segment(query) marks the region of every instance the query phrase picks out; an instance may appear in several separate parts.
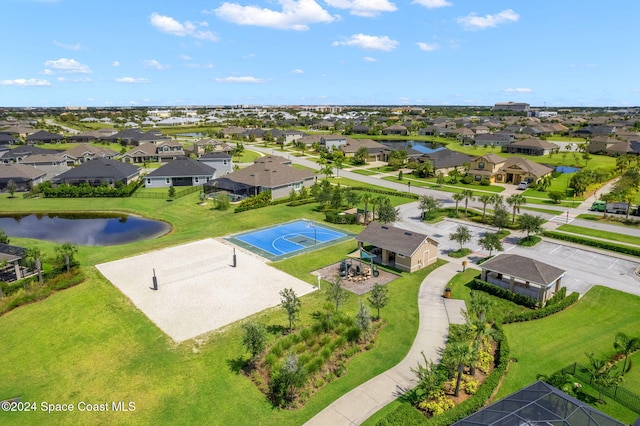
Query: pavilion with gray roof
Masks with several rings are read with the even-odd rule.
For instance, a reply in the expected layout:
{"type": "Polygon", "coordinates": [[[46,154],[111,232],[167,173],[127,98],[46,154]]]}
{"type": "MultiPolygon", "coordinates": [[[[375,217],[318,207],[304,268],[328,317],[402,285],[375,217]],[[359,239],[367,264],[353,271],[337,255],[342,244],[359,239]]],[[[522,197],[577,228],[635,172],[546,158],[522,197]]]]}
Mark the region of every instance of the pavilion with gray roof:
{"type": "Polygon", "coordinates": [[[482,271],[481,276],[482,280],[517,293],[531,297],[539,302],[541,307],[552,294],[560,289],[561,281],[565,274],[564,270],[542,262],[526,257],[513,254],[502,253],[481,264],[482,271]]]}

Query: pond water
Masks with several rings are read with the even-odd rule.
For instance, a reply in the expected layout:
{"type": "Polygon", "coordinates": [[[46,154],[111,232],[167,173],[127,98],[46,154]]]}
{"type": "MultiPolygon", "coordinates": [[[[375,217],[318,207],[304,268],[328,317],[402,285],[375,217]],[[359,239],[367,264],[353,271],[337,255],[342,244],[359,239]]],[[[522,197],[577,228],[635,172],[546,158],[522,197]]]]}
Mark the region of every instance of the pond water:
{"type": "Polygon", "coordinates": [[[205,137],[206,135],[206,134],[198,132],[188,132],[186,133],[182,133],[176,134],[176,136],[185,137],[199,137],[197,138],[205,137]]]}
{"type": "Polygon", "coordinates": [[[159,237],[169,232],[171,228],[169,224],[162,222],[134,216],[123,215],[69,214],[30,214],[23,215],[0,216],[0,227],[10,237],[32,238],[59,243],[69,242],[77,245],[94,246],[106,246],[130,243],[159,237]]]}
{"type": "Polygon", "coordinates": [[[411,148],[422,153],[427,154],[444,149],[444,145],[440,144],[423,141],[405,140],[407,141],[387,140],[382,140],[379,142],[394,150],[404,150],[408,148],[411,148]]]}
{"type": "Polygon", "coordinates": [[[563,173],[571,173],[576,172],[580,170],[580,168],[573,167],[567,166],[557,166],[555,169],[556,172],[563,173]]]}

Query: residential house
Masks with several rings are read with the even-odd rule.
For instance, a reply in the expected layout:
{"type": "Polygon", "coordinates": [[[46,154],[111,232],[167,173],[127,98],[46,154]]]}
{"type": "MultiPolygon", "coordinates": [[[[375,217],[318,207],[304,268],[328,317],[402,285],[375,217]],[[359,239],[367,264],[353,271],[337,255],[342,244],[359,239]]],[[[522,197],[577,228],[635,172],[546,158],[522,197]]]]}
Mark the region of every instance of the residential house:
{"type": "Polygon", "coordinates": [[[359,249],[363,249],[365,245],[374,247],[366,250],[376,255],[375,262],[409,272],[417,271],[437,261],[437,250],[438,242],[427,235],[412,231],[408,231],[385,223],[371,222],[360,234],[355,237],[359,249]]]}
{"type": "Polygon", "coordinates": [[[34,167],[46,173],[45,180],[49,180],[62,173],[66,172],[70,168],[67,164],[66,159],[62,154],[54,153],[50,153],[49,152],[42,154],[35,154],[27,156],[19,161],[20,164],[34,167]]]}
{"type": "Polygon", "coordinates": [[[516,185],[523,181],[528,182],[532,182],[552,173],[553,168],[519,157],[513,157],[505,158],[495,154],[487,154],[472,159],[470,165],[469,175],[473,176],[474,181],[478,182],[485,178],[496,183],[508,183],[516,185]]]}
{"type": "Polygon", "coordinates": [[[560,146],[546,141],[545,140],[529,138],[530,139],[519,140],[502,147],[502,152],[521,154],[542,156],[558,150],[560,146]]]}
{"type": "Polygon", "coordinates": [[[593,154],[600,153],[608,153],[609,148],[618,143],[622,141],[611,137],[602,136],[598,136],[589,140],[587,147],[588,152],[593,154]]]}
{"type": "Polygon", "coordinates": [[[125,185],[135,181],[140,175],[140,167],[118,161],[105,158],[99,158],[94,160],[83,163],[55,177],[52,181],[53,184],[66,184],[73,185],[88,184],[94,186],[99,186],[103,184],[113,185],[119,182],[125,185]]]}
{"type": "Polygon", "coordinates": [[[562,279],[566,271],[548,264],[523,256],[512,254],[501,253],[481,264],[481,279],[485,281],[515,293],[525,295],[537,300],[540,306],[544,306],[545,302],[556,292],[560,289],[562,279]]]}
{"type": "Polygon", "coordinates": [[[353,134],[368,134],[370,130],[370,127],[366,125],[362,124],[357,124],[359,125],[354,125],[352,129],[353,134]]]}
{"type": "Polygon", "coordinates": [[[515,134],[508,132],[498,132],[494,133],[482,134],[477,134],[473,137],[473,141],[476,146],[500,146],[500,147],[508,145],[515,140],[515,134]]]}
{"type": "Polygon", "coordinates": [[[19,162],[24,159],[30,155],[41,154],[57,154],[63,152],[59,150],[51,150],[28,145],[19,145],[3,153],[0,157],[0,161],[6,164],[19,162]]]}
{"type": "Polygon", "coordinates": [[[214,178],[216,178],[233,172],[234,165],[233,164],[232,157],[229,153],[225,152],[212,152],[200,156],[199,161],[211,167],[215,170],[214,178]]]}
{"type": "Polygon", "coordinates": [[[8,164],[0,164],[0,191],[5,190],[9,182],[14,182],[16,192],[24,192],[29,190],[33,186],[43,182],[47,173],[32,166],[13,163],[8,164]]]}
{"type": "Polygon", "coordinates": [[[72,142],[87,143],[101,141],[108,137],[113,135],[117,133],[114,129],[100,129],[98,130],[93,130],[79,133],[75,135],[67,137],[67,141],[72,142]]]}
{"type": "Polygon", "coordinates": [[[418,161],[423,162],[427,161],[431,162],[434,168],[434,172],[441,172],[445,175],[448,175],[449,171],[454,168],[458,168],[470,165],[471,161],[474,157],[469,155],[443,148],[430,153],[424,154],[418,158],[418,161]]]}
{"type": "Polygon", "coordinates": [[[98,158],[105,158],[114,159],[118,154],[117,152],[110,149],[84,144],[82,144],[75,147],[61,153],[61,154],[67,161],[67,166],[74,166],[98,158]]]}
{"type": "Polygon", "coordinates": [[[315,181],[317,176],[311,171],[298,169],[291,167],[291,161],[279,156],[267,156],[257,159],[252,165],[217,178],[209,184],[219,190],[224,190],[240,196],[252,196],[265,191],[271,191],[272,199],[282,198],[290,195],[291,190],[298,191],[303,187],[310,187],[315,181]]]}
{"type": "Polygon", "coordinates": [[[124,146],[138,146],[144,143],[152,143],[169,142],[170,138],[162,134],[158,131],[151,131],[144,132],[137,128],[132,129],[127,129],[111,135],[102,137],[105,140],[114,143],[118,143],[124,146]]]}
{"type": "Polygon", "coordinates": [[[201,186],[213,179],[216,172],[214,168],[200,161],[185,157],[172,160],[155,170],[145,176],[145,188],[158,188],[176,186],[201,186]]]}
{"type": "Polygon", "coordinates": [[[0,132],[0,145],[12,145],[16,144],[20,142],[20,138],[17,134],[13,133],[0,132]]]}
{"type": "Polygon", "coordinates": [[[210,153],[222,152],[225,153],[231,153],[235,148],[234,146],[226,142],[211,138],[204,138],[194,142],[191,149],[185,149],[185,154],[192,154],[199,158],[202,154],[210,153]]]}
{"type": "Polygon", "coordinates": [[[620,141],[606,149],[606,153],[613,156],[628,155],[640,155],[640,141],[620,141]]]}
{"type": "Polygon", "coordinates": [[[65,137],[59,134],[49,132],[41,130],[30,135],[25,138],[26,143],[31,145],[40,144],[60,143],[64,141],[65,137]]]}
{"type": "Polygon", "coordinates": [[[369,139],[357,139],[347,138],[346,143],[339,146],[339,148],[345,155],[345,157],[353,157],[361,147],[365,147],[367,150],[367,162],[383,161],[387,161],[391,149],[383,144],[369,139]]]}
{"type": "Polygon", "coordinates": [[[153,143],[149,142],[145,142],[121,155],[121,161],[128,163],[163,162],[176,159],[185,156],[182,145],[178,142],[169,140],[161,142],[153,143]]]}
{"type": "Polygon", "coordinates": [[[395,124],[387,127],[382,130],[383,135],[401,135],[405,136],[408,135],[408,128],[403,125],[399,124],[395,124]]]}

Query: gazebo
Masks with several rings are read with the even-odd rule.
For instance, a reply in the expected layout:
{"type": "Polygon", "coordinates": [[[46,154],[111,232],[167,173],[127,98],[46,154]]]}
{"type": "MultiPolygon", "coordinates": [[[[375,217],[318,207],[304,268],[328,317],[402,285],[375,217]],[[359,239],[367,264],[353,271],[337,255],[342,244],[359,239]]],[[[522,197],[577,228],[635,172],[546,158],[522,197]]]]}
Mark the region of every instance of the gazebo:
{"type": "Polygon", "coordinates": [[[481,264],[482,271],[481,276],[482,280],[506,289],[512,292],[525,295],[537,300],[542,307],[551,294],[558,291],[561,285],[561,280],[565,274],[564,270],[542,262],[522,256],[502,253],[481,264]]]}

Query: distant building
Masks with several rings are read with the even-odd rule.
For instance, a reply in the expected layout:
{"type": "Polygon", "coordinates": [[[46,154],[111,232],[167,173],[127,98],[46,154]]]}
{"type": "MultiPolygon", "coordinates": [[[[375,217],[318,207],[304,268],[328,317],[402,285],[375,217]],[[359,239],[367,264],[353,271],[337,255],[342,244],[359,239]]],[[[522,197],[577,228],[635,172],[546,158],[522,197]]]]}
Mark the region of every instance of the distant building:
{"type": "Polygon", "coordinates": [[[529,111],[530,107],[531,106],[527,103],[505,102],[501,103],[496,103],[493,108],[493,110],[500,110],[518,112],[525,112],[529,111]]]}

